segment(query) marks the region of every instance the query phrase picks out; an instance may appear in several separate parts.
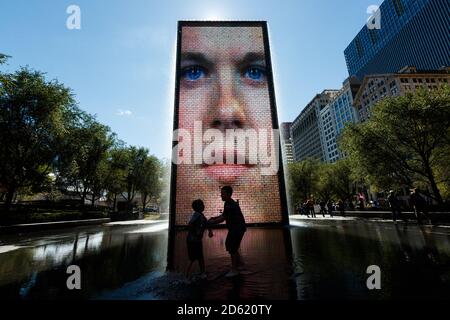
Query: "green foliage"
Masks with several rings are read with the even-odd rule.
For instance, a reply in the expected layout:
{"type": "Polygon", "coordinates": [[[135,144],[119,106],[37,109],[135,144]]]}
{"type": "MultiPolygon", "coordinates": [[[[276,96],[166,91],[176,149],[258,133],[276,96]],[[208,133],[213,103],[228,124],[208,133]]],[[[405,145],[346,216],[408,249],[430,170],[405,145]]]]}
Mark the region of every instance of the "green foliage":
{"type": "Polygon", "coordinates": [[[336,199],[346,200],[351,198],[353,194],[351,186],[355,180],[353,180],[351,163],[347,159],[342,159],[333,164],[328,164],[330,171],[330,176],[329,176],[332,193],[332,197],[336,199]]]}
{"type": "Polygon", "coordinates": [[[309,198],[316,190],[317,171],[319,166],[319,161],[309,159],[301,162],[295,162],[288,165],[289,179],[289,187],[291,199],[295,204],[309,198]]]}
{"type": "Polygon", "coordinates": [[[6,63],[6,61],[11,57],[4,54],[0,53],[0,65],[6,63]]]}
{"type": "Polygon", "coordinates": [[[107,180],[106,187],[110,194],[110,198],[116,199],[118,193],[127,203],[132,203],[138,192],[140,193],[143,210],[150,200],[158,200],[162,189],[162,182],[161,178],[162,170],[162,166],[159,160],[155,157],[149,154],[148,150],[144,148],[138,148],[133,146],[129,147],[122,145],[111,150],[108,161],[107,180]]]}
{"type": "Polygon", "coordinates": [[[307,160],[300,162],[293,163],[289,165],[289,188],[292,201],[294,205],[303,202],[307,199],[312,198],[325,201],[343,199],[341,200],[351,199],[352,195],[352,185],[354,180],[352,179],[350,162],[344,159],[332,164],[319,162],[314,160],[307,160]]]}
{"type": "Polygon", "coordinates": [[[318,164],[317,170],[315,184],[314,182],[315,188],[316,197],[325,200],[331,199],[333,196],[333,190],[335,181],[334,176],[334,172],[333,168],[330,164],[324,163],[318,164]]]}
{"type": "Polygon", "coordinates": [[[418,89],[414,94],[410,93],[404,96],[384,99],[374,106],[370,119],[366,123],[350,125],[346,128],[340,141],[341,148],[349,154],[349,160],[357,172],[379,188],[389,189],[401,186],[410,186],[427,185],[431,191],[430,195],[439,203],[443,203],[441,190],[448,190],[449,182],[450,118],[450,87],[447,85],[435,90],[418,89]]]}
{"type": "MultiPolygon", "coordinates": [[[[167,172],[157,158],[149,154],[148,149],[125,146],[108,127],[98,122],[94,117],[79,109],[73,97],[71,90],[56,81],[47,81],[43,73],[24,68],[13,73],[0,73],[0,162],[0,201],[5,201],[7,210],[11,209],[12,200],[20,192],[19,200],[25,196],[43,192],[48,194],[47,198],[64,194],[78,195],[83,205],[87,199],[94,205],[96,200],[106,195],[112,200],[114,208],[119,194],[131,203],[139,191],[144,209],[149,200],[160,201],[160,196],[165,180],[162,176],[167,172]]],[[[4,63],[8,57],[0,53],[0,64],[4,63]]]]}
{"type": "Polygon", "coordinates": [[[144,210],[149,200],[156,199],[161,192],[162,188],[161,174],[162,168],[160,161],[156,157],[149,155],[144,161],[142,167],[142,173],[139,178],[137,182],[137,189],[140,191],[142,199],[142,206],[144,210]]]}
{"type": "Polygon", "coordinates": [[[0,160],[2,164],[0,168],[0,184],[7,190],[6,203],[10,205],[14,194],[18,189],[38,186],[44,184],[58,154],[66,129],[66,124],[63,120],[64,116],[75,105],[70,90],[56,81],[46,81],[42,73],[23,68],[12,74],[1,74],[0,83],[0,160]]]}
{"type": "Polygon", "coordinates": [[[59,181],[66,185],[66,187],[72,187],[80,195],[83,205],[88,196],[93,204],[101,196],[106,187],[106,180],[108,169],[107,160],[108,152],[114,143],[115,139],[115,135],[111,133],[109,128],[99,123],[90,115],[80,112],[71,119],[71,126],[68,127],[67,134],[64,140],[64,147],[60,154],[59,169],[59,181]]]}

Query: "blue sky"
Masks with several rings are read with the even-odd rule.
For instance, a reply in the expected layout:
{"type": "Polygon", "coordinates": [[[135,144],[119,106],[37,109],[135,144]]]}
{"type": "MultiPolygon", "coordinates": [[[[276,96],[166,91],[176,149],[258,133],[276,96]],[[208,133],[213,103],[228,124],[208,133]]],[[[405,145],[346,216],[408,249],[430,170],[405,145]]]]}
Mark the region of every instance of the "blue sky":
{"type": "Polygon", "coordinates": [[[173,63],[177,24],[177,20],[268,20],[274,71],[276,75],[276,95],[280,122],[292,121],[315,94],[326,88],[340,88],[343,81],[348,75],[343,51],[367,20],[367,7],[372,4],[379,5],[382,0],[296,0],[288,1],[234,0],[230,1],[204,0],[176,0],[170,1],[126,0],[0,0],[0,52],[13,56],[7,66],[3,66],[2,70],[12,71],[23,65],[46,72],[49,79],[56,79],[72,88],[82,109],[96,115],[99,121],[110,126],[120,139],[131,145],[143,146],[159,157],[170,158],[173,105],[173,63]],[[81,9],[81,30],[67,30],[66,25],[66,7],[76,3],[81,9]]]}

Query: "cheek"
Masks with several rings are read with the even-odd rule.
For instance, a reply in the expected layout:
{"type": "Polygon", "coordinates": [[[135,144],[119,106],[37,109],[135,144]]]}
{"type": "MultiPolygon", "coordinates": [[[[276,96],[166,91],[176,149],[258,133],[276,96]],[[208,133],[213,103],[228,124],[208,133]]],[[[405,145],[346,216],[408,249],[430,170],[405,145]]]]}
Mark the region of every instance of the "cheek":
{"type": "Polygon", "coordinates": [[[194,125],[194,121],[202,121],[208,111],[208,105],[210,100],[208,90],[202,89],[189,90],[185,90],[181,88],[180,90],[179,111],[179,127],[186,129],[193,129],[194,125]]]}
{"type": "Polygon", "coordinates": [[[261,88],[252,88],[241,91],[241,97],[242,101],[245,106],[246,110],[246,115],[253,127],[258,128],[265,128],[269,129],[272,128],[272,119],[270,101],[269,95],[267,87],[263,87],[261,88]]]}

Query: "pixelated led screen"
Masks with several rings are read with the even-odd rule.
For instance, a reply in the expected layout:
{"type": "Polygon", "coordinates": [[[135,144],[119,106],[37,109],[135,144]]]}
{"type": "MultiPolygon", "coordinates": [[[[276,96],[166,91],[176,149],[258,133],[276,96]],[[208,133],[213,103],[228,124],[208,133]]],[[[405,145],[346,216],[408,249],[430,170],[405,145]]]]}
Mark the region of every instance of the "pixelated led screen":
{"type": "Polygon", "coordinates": [[[205,217],[217,216],[224,206],[219,193],[222,186],[229,185],[233,188],[233,198],[239,202],[247,223],[283,223],[283,217],[287,214],[282,163],[279,152],[279,136],[274,94],[267,27],[265,22],[215,22],[178,22],[177,69],[174,126],[174,142],[172,168],[171,217],[173,225],[180,226],[186,225],[192,213],[191,202],[196,199],[202,199],[205,204],[205,217]]]}

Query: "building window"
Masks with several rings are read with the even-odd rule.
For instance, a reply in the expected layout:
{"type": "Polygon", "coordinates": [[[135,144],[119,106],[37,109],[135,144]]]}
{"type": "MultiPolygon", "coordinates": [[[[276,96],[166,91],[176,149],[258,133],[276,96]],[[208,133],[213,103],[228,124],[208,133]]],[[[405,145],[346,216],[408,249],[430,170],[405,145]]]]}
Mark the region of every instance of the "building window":
{"type": "Polygon", "coordinates": [[[377,41],[376,30],[377,29],[368,29],[371,42],[372,42],[372,45],[375,45],[377,41]]]}
{"type": "Polygon", "coordinates": [[[359,58],[361,58],[362,57],[364,53],[363,49],[362,44],[359,38],[356,38],[355,40],[355,44],[359,58]]]}
{"type": "Polygon", "coordinates": [[[396,12],[399,17],[403,15],[404,11],[404,7],[402,1],[403,0],[392,0],[393,2],[394,7],[396,12]]]}

